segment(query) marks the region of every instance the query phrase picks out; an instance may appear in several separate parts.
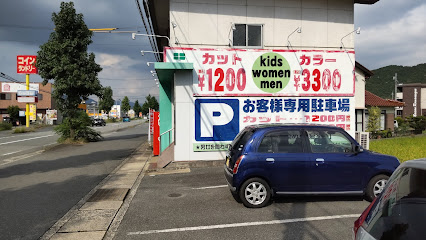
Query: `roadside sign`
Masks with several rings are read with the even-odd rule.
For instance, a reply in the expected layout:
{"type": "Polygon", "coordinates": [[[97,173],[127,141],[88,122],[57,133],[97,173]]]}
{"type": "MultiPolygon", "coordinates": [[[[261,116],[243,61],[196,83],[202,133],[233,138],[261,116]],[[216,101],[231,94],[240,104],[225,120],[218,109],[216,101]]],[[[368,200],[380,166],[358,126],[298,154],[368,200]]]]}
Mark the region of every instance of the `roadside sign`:
{"type": "Polygon", "coordinates": [[[38,101],[38,97],[24,96],[26,97],[21,96],[19,97],[18,98],[18,102],[23,103],[37,103],[38,101]]]}
{"type": "Polygon", "coordinates": [[[17,95],[18,97],[23,96],[37,96],[38,94],[39,93],[35,90],[17,90],[17,95]]]}
{"type": "Polygon", "coordinates": [[[37,113],[36,111],[37,109],[36,104],[29,104],[29,120],[32,121],[36,121],[37,117],[37,113]]]}
{"type": "Polygon", "coordinates": [[[26,74],[37,74],[38,72],[36,66],[35,68],[36,58],[38,56],[28,55],[18,55],[17,58],[17,73],[26,74]]]}

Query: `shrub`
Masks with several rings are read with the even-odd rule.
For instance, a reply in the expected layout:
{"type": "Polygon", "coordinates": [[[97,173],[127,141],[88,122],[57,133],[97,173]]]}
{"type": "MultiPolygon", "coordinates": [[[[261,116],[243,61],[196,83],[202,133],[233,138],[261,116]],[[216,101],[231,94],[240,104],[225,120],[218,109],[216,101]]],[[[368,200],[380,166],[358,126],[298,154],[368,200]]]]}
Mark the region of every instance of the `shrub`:
{"type": "Polygon", "coordinates": [[[407,119],[406,119],[410,127],[414,129],[414,134],[421,134],[425,129],[426,131],[426,118],[425,116],[421,116],[415,117],[409,116],[411,117],[407,117],[407,119]]]}
{"type": "Polygon", "coordinates": [[[376,107],[371,107],[369,110],[369,116],[367,124],[367,129],[365,129],[369,132],[372,132],[373,136],[375,135],[380,128],[380,115],[381,113],[380,108],[376,107]]]}
{"type": "Polygon", "coordinates": [[[89,127],[92,123],[92,121],[88,115],[82,111],[78,113],[78,117],[74,119],[72,118],[65,118],[62,124],[58,125],[54,130],[61,136],[58,141],[63,143],[84,142],[91,142],[98,141],[103,139],[99,132],[96,131],[89,127]]]}
{"type": "Polygon", "coordinates": [[[21,133],[34,132],[35,130],[34,128],[18,127],[14,129],[13,133],[21,133]]]}
{"type": "Polygon", "coordinates": [[[7,130],[11,130],[12,128],[12,124],[10,123],[5,122],[1,122],[0,125],[0,131],[7,130]]]}

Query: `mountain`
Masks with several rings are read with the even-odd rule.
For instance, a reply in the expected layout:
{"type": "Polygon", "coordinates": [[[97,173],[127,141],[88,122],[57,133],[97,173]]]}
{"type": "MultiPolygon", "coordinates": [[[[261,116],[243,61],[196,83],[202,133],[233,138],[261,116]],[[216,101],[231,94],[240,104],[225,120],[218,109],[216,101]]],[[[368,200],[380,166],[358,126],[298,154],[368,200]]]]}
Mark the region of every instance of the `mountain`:
{"type": "Polygon", "coordinates": [[[371,71],[375,74],[372,77],[366,80],[366,89],[374,94],[386,99],[392,99],[392,92],[394,92],[394,83],[393,77],[397,72],[397,79],[399,83],[426,83],[426,62],[418,65],[410,67],[404,66],[400,66],[392,65],[377,69],[371,71]]]}

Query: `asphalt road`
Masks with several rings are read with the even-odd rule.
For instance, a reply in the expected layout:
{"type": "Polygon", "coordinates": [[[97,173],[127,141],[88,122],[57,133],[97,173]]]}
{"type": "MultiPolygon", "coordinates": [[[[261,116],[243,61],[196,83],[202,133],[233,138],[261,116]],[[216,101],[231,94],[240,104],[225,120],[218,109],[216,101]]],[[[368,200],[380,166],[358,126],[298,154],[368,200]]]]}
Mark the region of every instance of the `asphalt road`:
{"type": "MultiPolygon", "coordinates": [[[[32,154],[43,149],[44,148],[56,144],[59,137],[53,130],[53,126],[43,128],[39,129],[35,132],[30,132],[22,134],[13,134],[12,130],[6,131],[0,131],[0,166],[5,162],[13,161],[13,158],[21,155],[28,154],[32,154]]],[[[143,122],[140,120],[136,120],[138,121],[133,121],[124,123],[120,122],[114,123],[110,123],[105,126],[101,127],[92,127],[98,132],[105,133],[128,127],[143,122]]]]}
{"type": "MultiPolygon", "coordinates": [[[[112,171],[139,146],[147,139],[147,132],[148,124],[144,123],[133,127],[103,134],[106,140],[82,145],[62,145],[41,153],[34,152],[34,154],[14,156],[11,162],[10,158],[1,160],[0,171],[0,239],[37,239],[41,236],[58,220],[93,188],[112,171]]],[[[31,137],[39,136],[37,134],[50,134],[45,132],[40,132],[31,137]]],[[[10,144],[2,144],[7,145],[7,149],[13,151],[10,144]]],[[[35,140],[16,142],[16,144],[24,142],[30,143],[35,140]]],[[[3,139],[1,143],[10,142],[3,139]]],[[[24,138],[30,136],[25,134],[24,138]]]]}
{"type": "Polygon", "coordinates": [[[334,240],[351,239],[353,223],[369,203],[358,197],[278,197],[269,205],[261,209],[250,209],[235,201],[228,188],[225,181],[222,167],[212,167],[208,168],[193,168],[190,173],[185,173],[165,175],[145,175],[127,211],[122,220],[114,239],[292,239],[327,239],[334,240]]]}

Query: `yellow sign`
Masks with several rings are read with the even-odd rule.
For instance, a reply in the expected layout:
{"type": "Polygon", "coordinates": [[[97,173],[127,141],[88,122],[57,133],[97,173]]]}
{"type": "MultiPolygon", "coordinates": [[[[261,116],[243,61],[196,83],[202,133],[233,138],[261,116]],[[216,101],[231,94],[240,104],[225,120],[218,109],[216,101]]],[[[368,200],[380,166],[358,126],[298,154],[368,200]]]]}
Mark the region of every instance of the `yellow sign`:
{"type": "Polygon", "coordinates": [[[36,104],[29,104],[30,112],[29,110],[30,121],[36,121],[37,116],[36,113],[36,104]]]}

